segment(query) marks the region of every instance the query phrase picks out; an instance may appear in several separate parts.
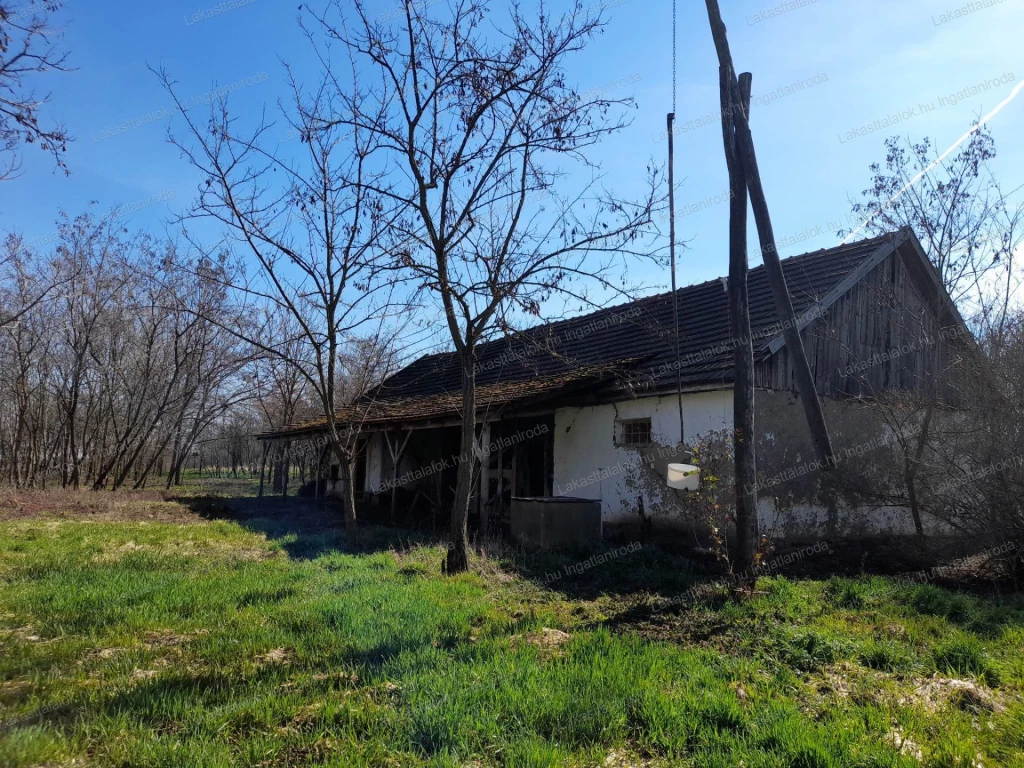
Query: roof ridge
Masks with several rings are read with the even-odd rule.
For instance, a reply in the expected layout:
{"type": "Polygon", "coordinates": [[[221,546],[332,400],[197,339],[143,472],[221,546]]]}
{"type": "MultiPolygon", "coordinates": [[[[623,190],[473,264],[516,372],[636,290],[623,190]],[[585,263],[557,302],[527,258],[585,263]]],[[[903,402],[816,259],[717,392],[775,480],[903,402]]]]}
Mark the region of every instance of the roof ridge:
{"type": "MultiPolygon", "coordinates": [[[[665,305],[674,292],[666,291],[608,306],[583,314],[511,331],[482,343],[477,348],[477,362],[489,376],[497,361],[504,372],[506,362],[510,364],[510,374],[517,369],[519,345],[543,345],[552,339],[573,340],[573,354],[587,359],[603,355],[606,346],[592,325],[630,313],[620,321],[623,326],[642,326],[648,334],[663,335],[666,329],[665,305]]],[[[900,236],[901,230],[796,255],[780,260],[790,280],[795,300],[799,292],[802,301],[807,290],[828,292],[849,275],[888,239],[900,236]],[[808,272],[815,274],[805,286],[808,272]],[[849,254],[855,255],[849,260],[842,258],[849,254]]],[[[387,397],[423,387],[436,389],[444,380],[454,387],[459,386],[450,378],[456,374],[457,352],[449,351],[421,355],[381,383],[374,396],[387,397]]],[[[707,340],[724,336],[715,331],[721,320],[716,314],[708,314],[708,308],[721,302],[723,276],[678,288],[676,293],[687,300],[687,337],[707,340]]],[[[633,349],[643,348],[654,354],[662,345],[658,339],[636,334],[629,343],[633,349]]],[[[759,285],[764,282],[765,265],[761,264],[750,270],[751,281],[759,285]]],[[[605,341],[613,346],[623,344],[623,331],[613,329],[613,336],[605,341]]],[[[759,318],[764,313],[766,298],[762,296],[758,303],[759,318]]]]}
{"type": "MultiPolygon", "coordinates": [[[[601,308],[578,316],[548,322],[522,329],[519,334],[526,334],[542,328],[554,328],[596,317],[604,313],[640,304],[649,303],[671,296],[673,291],[669,290],[631,300],[623,303],[601,308]]],[[[897,231],[831,247],[806,252],[787,257],[780,260],[783,265],[802,259],[819,256],[825,253],[839,255],[849,250],[861,248],[897,234],[897,231]]],[[[712,279],[676,288],[677,294],[720,283],[728,276],[720,276],[712,279]]],[[[507,335],[486,341],[480,345],[480,349],[496,344],[507,342],[515,337],[515,335],[507,335]]],[[[766,268],[763,263],[749,270],[751,274],[766,268]]],[[[454,355],[454,351],[431,353],[431,356],[454,355]]],[[[426,355],[416,359],[425,359],[426,355]]]]}

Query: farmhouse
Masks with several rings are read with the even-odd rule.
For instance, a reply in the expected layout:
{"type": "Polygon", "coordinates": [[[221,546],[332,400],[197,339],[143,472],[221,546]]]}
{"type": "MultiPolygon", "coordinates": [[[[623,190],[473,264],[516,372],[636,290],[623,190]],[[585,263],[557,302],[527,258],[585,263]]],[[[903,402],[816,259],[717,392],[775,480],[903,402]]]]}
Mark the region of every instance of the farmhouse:
{"type": "MultiPolygon", "coordinates": [[[[339,413],[339,418],[360,428],[362,439],[354,486],[362,503],[388,504],[394,494],[404,509],[444,509],[453,492],[458,462],[474,461],[480,478],[471,513],[484,526],[505,522],[512,497],[568,496],[600,500],[606,525],[643,519],[666,525],[690,526],[681,498],[664,483],[668,463],[683,461],[729,435],[732,423],[733,341],[730,337],[725,279],[679,289],[680,347],[677,357],[671,293],[661,294],[487,343],[478,350],[477,374],[481,452],[471,457],[459,456],[460,369],[455,353],[426,355],[384,381],[375,392],[339,413]],[[677,369],[683,396],[677,396],[677,369]]],[[[915,236],[907,230],[786,259],[783,264],[807,352],[842,470],[893,448],[886,425],[872,415],[871,402],[886,390],[935,391],[949,404],[958,396],[949,384],[938,385],[938,372],[953,368],[970,336],[915,236]]],[[[764,268],[750,270],[749,290],[756,373],[756,429],[761,525],[787,537],[839,534],[911,533],[915,530],[907,510],[880,508],[848,492],[817,464],[764,268]]],[[[324,422],[309,421],[260,437],[275,444],[322,440],[324,422]]],[[[337,490],[337,468],[332,468],[327,491],[337,490]]]]}

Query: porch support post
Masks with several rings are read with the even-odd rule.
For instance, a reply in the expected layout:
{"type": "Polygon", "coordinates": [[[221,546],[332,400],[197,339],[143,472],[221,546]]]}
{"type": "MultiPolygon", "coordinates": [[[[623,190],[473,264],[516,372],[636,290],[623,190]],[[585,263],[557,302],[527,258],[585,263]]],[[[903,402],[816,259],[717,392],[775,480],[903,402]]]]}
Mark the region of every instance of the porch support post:
{"type": "Polygon", "coordinates": [[[496,502],[495,508],[499,513],[499,519],[503,518],[504,514],[503,499],[505,483],[505,474],[506,470],[504,452],[504,447],[506,432],[500,421],[499,426],[501,439],[498,445],[498,459],[497,463],[498,469],[495,498],[496,502]]]}
{"type": "Polygon", "coordinates": [[[291,469],[290,463],[291,453],[291,441],[287,441],[285,445],[284,457],[281,462],[282,483],[282,498],[287,498],[289,477],[291,469]]]}
{"type": "Polygon", "coordinates": [[[313,452],[314,458],[314,465],[312,471],[312,478],[314,485],[314,502],[319,501],[319,489],[320,475],[322,460],[322,454],[320,450],[317,450],[317,443],[314,439],[314,448],[313,452]]]}
{"type": "Polygon", "coordinates": [[[485,540],[488,531],[489,519],[489,509],[487,496],[489,485],[489,465],[490,461],[488,449],[491,443],[490,434],[490,422],[485,421],[481,428],[481,444],[483,448],[481,452],[478,503],[478,509],[480,524],[480,539],[485,540]]]}
{"type": "Polygon", "coordinates": [[[260,478],[258,498],[262,498],[264,488],[265,468],[267,455],[269,447],[269,443],[264,441],[262,451],[260,469],[260,478]]]}
{"type": "Polygon", "coordinates": [[[388,432],[386,430],[383,434],[388,450],[392,460],[392,475],[390,501],[390,520],[393,525],[395,521],[396,501],[396,494],[399,469],[399,464],[412,434],[412,429],[406,431],[405,437],[399,448],[397,435],[393,446],[388,432]]]}

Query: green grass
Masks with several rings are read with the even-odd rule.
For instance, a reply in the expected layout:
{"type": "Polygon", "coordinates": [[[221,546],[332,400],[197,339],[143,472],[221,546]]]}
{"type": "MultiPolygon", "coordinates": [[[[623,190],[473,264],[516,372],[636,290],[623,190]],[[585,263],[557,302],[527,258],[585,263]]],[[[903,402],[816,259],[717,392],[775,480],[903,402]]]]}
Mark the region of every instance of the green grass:
{"type": "Polygon", "coordinates": [[[761,579],[756,597],[737,605],[711,589],[708,598],[661,611],[659,607],[701,578],[682,560],[650,548],[544,586],[540,577],[580,558],[505,556],[477,562],[474,574],[440,576],[443,547],[405,544],[390,549],[388,532],[365,531],[357,551],[346,551],[344,535],[293,531],[282,519],[197,520],[193,523],[22,520],[0,523],[0,766],[275,766],[279,765],[392,766],[725,766],[815,768],[930,765],[1024,766],[1024,600],[953,593],[933,586],[902,586],[883,578],[813,580],[761,579]],[[946,678],[964,679],[974,688],[946,696],[946,678]]]}

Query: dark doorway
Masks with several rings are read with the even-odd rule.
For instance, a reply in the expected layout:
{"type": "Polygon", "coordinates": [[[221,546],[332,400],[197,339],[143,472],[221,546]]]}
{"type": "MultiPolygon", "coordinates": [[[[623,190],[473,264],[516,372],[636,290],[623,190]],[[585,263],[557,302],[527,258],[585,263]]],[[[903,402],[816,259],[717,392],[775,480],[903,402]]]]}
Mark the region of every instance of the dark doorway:
{"type": "Polygon", "coordinates": [[[512,496],[550,496],[552,492],[553,470],[553,441],[554,415],[543,416],[508,419],[491,423],[488,467],[487,498],[489,525],[507,526],[512,496]]]}

